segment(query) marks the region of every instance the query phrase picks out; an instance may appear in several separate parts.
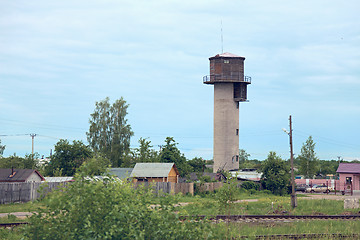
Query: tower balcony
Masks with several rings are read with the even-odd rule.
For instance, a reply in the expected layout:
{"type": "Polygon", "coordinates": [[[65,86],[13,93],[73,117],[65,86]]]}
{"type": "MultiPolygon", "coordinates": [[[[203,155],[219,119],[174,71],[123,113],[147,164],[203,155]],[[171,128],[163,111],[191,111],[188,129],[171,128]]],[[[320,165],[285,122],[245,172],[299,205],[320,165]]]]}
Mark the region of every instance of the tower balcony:
{"type": "Polygon", "coordinates": [[[241,75],[234,76],[224,75],[218,74],[220,75],[207,75],[203,77],[203,83],[206,84],[223,83],[227,83],[242,82],[247,84],[251,84],[251,77],[249,76],[239,76],[241,75]]]}

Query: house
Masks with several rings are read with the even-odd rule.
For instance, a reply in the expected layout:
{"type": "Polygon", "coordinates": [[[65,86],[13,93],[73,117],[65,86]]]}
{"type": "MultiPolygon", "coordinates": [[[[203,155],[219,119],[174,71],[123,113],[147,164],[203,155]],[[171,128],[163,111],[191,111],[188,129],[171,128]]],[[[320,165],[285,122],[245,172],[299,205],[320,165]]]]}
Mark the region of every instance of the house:
{"type": "Polygon", "coordinates": [[[338,168],[336,172],[339,173],[339,180],[340,188],[346,190],[352,190],[352,191],[360,193],[360,163],[340,163],[338,168]]]}
{"type": "Polygon", "coordinates": [[[0,169],[0,182],[40,182],[45,180],[45,179],[37,170],[29,169],[0,169]]]}
{"type": "Polygon", "coordinates": [[[171,182],[178,183],[179,173],[174,163],[137,163],[129,176],[133,178],[133,182],[171,182]]]}

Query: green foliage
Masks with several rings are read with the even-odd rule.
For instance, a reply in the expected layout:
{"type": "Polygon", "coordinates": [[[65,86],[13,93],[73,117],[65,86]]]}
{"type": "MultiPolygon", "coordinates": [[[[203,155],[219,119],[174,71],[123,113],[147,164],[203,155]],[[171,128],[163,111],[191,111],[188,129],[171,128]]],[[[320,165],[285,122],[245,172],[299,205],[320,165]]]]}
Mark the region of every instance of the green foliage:
{"type": "Polygon", "coordinates": [[[241,187],[247,190],[253,189],[254,190],[259,190],[259,184],[256,183],[251,181],[245,181],[247,182],[243,182],[241,185],[241,187]]]}
{"type": "Polygon", "coordinates": [[[128,167],[132,167],[136,164],[134,163],[144,163],[151,162],[149,163],[158,162],[159,160],[157,151],[154,150],[152,144],[151,146],[151,141],[143,138],[140,138],[138,142],[140,143],[139,147],[134,150],[133,163],[132,162],[130,166],[125,166],[128,167]]]}
{"type": "Polygon", "coordinates": [[[282,195],[286,194],[287,190],[286,190],[290,180],[290,170],[285,161],[280,158],[275,152],[270,152],[267,158],[263,163],[262,168],[263,176],[262,174],[261,182],[264,188],[269,190],[273,193],[278,195],[282,195]]]}
{"type": "Polygon", "coordinates": [[[215,236],[209,224],[203,222],[191,221],[181,222],[174,210],[173,203],[177,200],[172,197],[167,195],[161,198],[158,206],[149,207],[154,200],[154,195],[145,188],[140,188],[134,189],[132,184],[114,180],[110,178],[105,181],[98,181],[85,178],[85,173],[76,174],[75,181],[64,188],[50,194],[44,201],[46,207],[38,209],[36,213],[29,218],[30,223],[26,230],[26,236],[32,239],[206,239],[219,238],[219,236],[215,236]]]}
{"type": "Polygon", "coordinates": [[[97,176],[104,175],[111,164],[109,160],[106,158],[99,156],[94,156],[94,157],[90,159],[85,161],[77,170],[77,172],[82,172],[87,176],[97,176]]]}
{"type": "Polygon", "coordinates": [[[309,137],[303,145],[301,149],[301,153],[298,157],[298,159],[300,163],[299,173],[305,176],[305,178],[314,178],[312,177],[316,174],[318,167],[318,159],[315,152],[315,144],[312,138],[312,136],[309,136],[309,137]]]}
{"type": "Polygon", "coordinates": [[[36,154],[28,154],[23,158],[15,155],[5,158],[0,158],[0,168],[10,168],[29,169],[39,169],[39,164],[38,160],[39,156],[36,152],[36,154]]]}
{"type": "Polygon", "coordinates": [[[205,166],[205,160],[204,160],[200,157],[196,157],[186,162],[191,166],[192,169],[192,172],[204,172],[205,166]]]}
{"type": "Polygon", "coordinates": [[[173,138],[174,137],[167,137],[165,140],[165,144],[162,149],[160,153],[160,162],[171,163],[175,163],[176,166],[179,172],[180,176],[184,177],[185,176],[189,173],[191,172],[191,167],[187,162],[185,157],[176,146],[177,144],[173,138]]]}
{"type": "Polygon", "coordinates": [[[2,156],[5,149],[6,145],[2,145],[1,142],[1,138],[0,140],[0,158],[2,156]]]}
{"type": "Polygon", "coordinates": [[[231,206],[232,202],[238,200],[238,189],[237,184],[238,184],[235,178],[233,179],[227,178],[227,180],[221,188],[216,192],[215,197],[219,206],[219,210],[220,212],[225,211],[226,208],[229,212],[228,213],[230,216],[231,206]]]}
{"type": "Polygon", "coordinates": [[[111,161],[113,167],[121,167],[130,150],[130,138],[134,134],[131,130],[131,128],[126,119],[128,105],[122,97],[114,102],[111,106],[108,97],[103,100],[95,103],[95,111],[91,114],[89,122],[90,123],[89,132],[86,133],[88,141],[95,152],[102,154],[111,161]]]}
{"type": "Polygon", "coordinates": [[[87,160],[91,158],[93,154],[90,148],[79,141],[74,140],[71,145],[68,140],[61,139],[56,143],[55,148],[55,153],[51,156],[51,160],[45,167],[45,175],[50,176],[60,175],[61,176],[73,176],[78,168],[87,160]]]}

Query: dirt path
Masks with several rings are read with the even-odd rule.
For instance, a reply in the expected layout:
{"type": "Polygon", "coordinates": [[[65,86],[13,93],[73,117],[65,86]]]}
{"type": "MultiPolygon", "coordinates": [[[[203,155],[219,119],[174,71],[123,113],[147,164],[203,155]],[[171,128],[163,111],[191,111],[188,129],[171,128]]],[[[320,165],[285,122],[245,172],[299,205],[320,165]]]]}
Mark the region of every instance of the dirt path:
{"type": "MultiPolygon", "coordinates": [[[[300,198],[306,200],[317,199],[321,199],[338,200],[342,200],[351,198],[360,199],[360,197],[359,195],[353,196],[346,195],[324,194],[307,194],[307,197],[302,197],[300,198]]],[[[303,194],[297,194],[297,196],[301,196],[303,194]]]]}
{"type": "Polygon", "coordinates": [[[9,215],[13,215],[20,219],[24,219],[28,216],[30,216],[33,214],[30,212],[13,212],[11,213],[0,213],[0,218],[5,217],[7,217],[9,215]]]}

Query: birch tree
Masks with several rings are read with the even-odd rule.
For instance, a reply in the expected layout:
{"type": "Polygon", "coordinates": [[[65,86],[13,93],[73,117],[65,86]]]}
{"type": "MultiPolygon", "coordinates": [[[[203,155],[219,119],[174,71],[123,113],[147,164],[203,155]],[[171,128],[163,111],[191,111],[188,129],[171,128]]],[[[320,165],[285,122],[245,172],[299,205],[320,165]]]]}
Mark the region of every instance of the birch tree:
{"type": "Polygon", "coordinates": [[[110,104],[108,97],[103,100],[95,103],[95,110],[90,116],[89,122],[90,124],[89,130],[87,133],[87,139],[94,152],[100,153],[111,161],[113,167],[120,167],[130,148],[130,139],[133,133],[126,117],[127,113],[128,105],[122,97],[114,102],[113,104],[110,104]]]}

